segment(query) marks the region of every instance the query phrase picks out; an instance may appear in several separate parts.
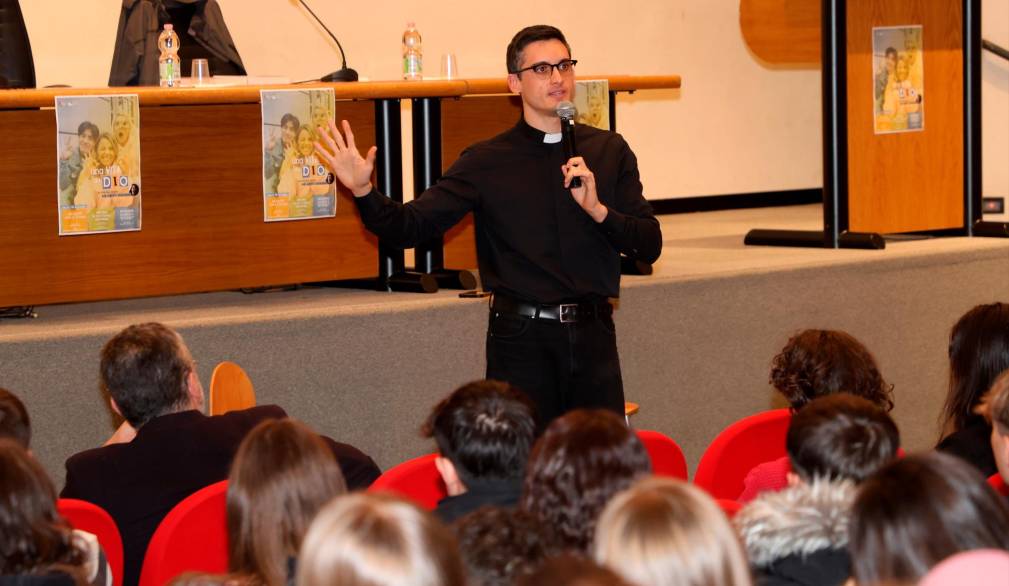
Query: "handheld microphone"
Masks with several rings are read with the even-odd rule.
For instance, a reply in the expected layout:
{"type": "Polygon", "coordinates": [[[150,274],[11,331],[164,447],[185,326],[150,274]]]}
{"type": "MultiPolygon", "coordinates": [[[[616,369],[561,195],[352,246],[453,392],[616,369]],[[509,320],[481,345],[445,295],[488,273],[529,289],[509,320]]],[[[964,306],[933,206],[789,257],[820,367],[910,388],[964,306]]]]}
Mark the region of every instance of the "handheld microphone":
{"type": "Polygon", "coordinates": [[[341,69],[321,77],[318,81],[327,82],[347,82],[358,81],[359,77],[356,71],[347,67],[345,54],[342,46],[338,39],[328,28],[323,22],[305,2],[304,0],[297,0],[334,41],[337,45],[341,54],[342,64],[341,69]]]}
{"type": "MultiPolygon", "coordinates": [[[[577,155],[577,150],[575,136],[575,118],[577,110],[574,104],[569,101],[562,101],[556,105],[555,111],[561,121],[562,142],[566,159],[569,159],[577,155]]],[[[569,187],[576,188],[581,187],[582,183],[579,177],[573,177],[569,187]]]]}

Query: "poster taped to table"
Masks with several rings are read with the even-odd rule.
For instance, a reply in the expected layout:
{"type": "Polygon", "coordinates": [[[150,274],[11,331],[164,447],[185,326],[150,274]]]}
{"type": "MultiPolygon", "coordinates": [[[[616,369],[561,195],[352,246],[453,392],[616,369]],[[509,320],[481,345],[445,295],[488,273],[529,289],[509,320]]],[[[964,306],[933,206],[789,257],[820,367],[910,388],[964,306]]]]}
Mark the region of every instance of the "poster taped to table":
{"type": "Polygon", "coordinates": [[[141,230],[141,165],[139,127],[139,101],[137,95],[84,95],[78,96],[56,96],[55,111],[57,122],[57,202],[60,236],[141,230]]]}
{"type": "Polygon", "coordinates": [[[918,131],[924,130],[924,55],[922,49],[922,25],[873,27],[873,82],[874,130],[876,134],[883,134],[918,131]]]}
{"type": "Polygon", "coordinates": [[[335,98],[332,89],[298,89],[294,90],[261,90],[262,118],[264,219],[266,222],[334,217],[336,212],[336,192],[335,177],[323,159],[315,151],[315,144],[319,139],[318,127],[327,127],[335,112],[335,98]]]}
{"type": "Polygon", "coordinates": [[[577,110],[576,123],[592,126],[602,130],[612,130],[610,117],[608,80],[576,80],[575,97],[575,105],[577,110]]]}

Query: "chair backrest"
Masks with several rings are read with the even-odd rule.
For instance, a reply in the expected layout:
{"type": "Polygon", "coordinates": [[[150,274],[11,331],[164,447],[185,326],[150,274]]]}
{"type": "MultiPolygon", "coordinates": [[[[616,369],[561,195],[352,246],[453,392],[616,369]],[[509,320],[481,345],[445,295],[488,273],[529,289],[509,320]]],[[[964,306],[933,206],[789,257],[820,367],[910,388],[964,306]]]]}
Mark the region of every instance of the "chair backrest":
{"type": "Polygon", "coordinates": [[[368,489],[371,492],[379,491],[395,493],[406,498],[427,510],[432,510],[436,508],[438,501],[447,496],[447,489],[435,465],[436,454],[431,454],[412,459],[397,465],[384,472],[368,489]]]}
{"type": "Polygon", "coordinates": [[[759,464],[786,457],[785,441],[791,417],[789,409],[778,409],[751,415],[732,424],[720,433],[703,453],[694,478],[694,483],[709,492],[714,498],[734,500],[743,492],[743,482],[749,471],[759,464]]]}
{"type": "Polygon", "coordinates": [[[637,434],[647,451],[651,460],[653,474],[660,476],[672,477],[684,480],[688,480],[688,471],[686,461],[682,450],[671,438],[657,431],[637,430],[637,434]]]}
{"type": "Polygon", "coordinates": [[[998,472],[988,478],[988,482],[1000,495],[1009,497],[1009,487],[998,472]]]}
{"type": "Polygon", "coordinates": [[[153,535],[146,551],[139,582],[139,586],[163,586],[178,575],[190,571],[210,573],[226,573],[228,568],[228,543],[225,508],[226,504],[227,479],[208,486],[194,493],[175,506],[162,521],[153,535]]]}
{"type": "Polygon", "coordinates": [[[251,380],[246,373],[237,363],[225,361],[218,364],[213,371],[210,384],[210,391],[209,410],[211,415],[219,415],[231,411],[246,409],[256,405],[255,393],[251,380]]]}
{"type": "Polygon", "coordinates": [[[727,499],[715,499],[718,505],[730,520],[739,512],[743,505],[738,501],[727,499]]]}
{"type": "Polygon", "coordinates": [[[124,559],[122,539],[115,521],[105,510],[94,504],[79,499],[57,499],[57,509],[60,514],[72,527],[95,535],[104,552],[112,572],[113,586],[121,586],[123,577],[123,567],[124,559]]]}

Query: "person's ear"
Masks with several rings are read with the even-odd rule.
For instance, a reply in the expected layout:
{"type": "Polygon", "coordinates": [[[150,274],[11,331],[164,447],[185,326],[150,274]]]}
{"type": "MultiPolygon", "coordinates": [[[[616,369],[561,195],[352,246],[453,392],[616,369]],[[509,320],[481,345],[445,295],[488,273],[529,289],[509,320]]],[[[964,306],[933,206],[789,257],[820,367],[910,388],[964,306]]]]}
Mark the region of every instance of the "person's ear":
{"type": "Polygon", "coordinates": [[[121,417],[124,417],[114,398],[110,397],[109,402],[111,408],[115,414],[121,417]]]}
{"type": "Polygon", "coordinates": [[[786,472],[787,485],[790,487],[798,486],[804,482],[800,476],[794,472],[786,472]]]}
{"type": "Polygon", "coordinates": [[[204,407],[205,401],[204,390],[194,367],[190,370],[186,380],[187,386],[187,391],[190,397],[190,401],[193,408],[202,411],[204,407]]]}
{"type": "Polygon", "coordinates": [[[521,94],[521,82],[518,74],[510,73],[507,77],[508,86],[511,92],[517,94],[521,94]]]}
{"type": "Polygon", "coordinates": [[[457,496],[466,492],[466,488],[460,479],[457,471],[453,463],[447,458],[438,455],[435,460],[435,465],[446,486],[447,490],[449,496],[457,496]]]}

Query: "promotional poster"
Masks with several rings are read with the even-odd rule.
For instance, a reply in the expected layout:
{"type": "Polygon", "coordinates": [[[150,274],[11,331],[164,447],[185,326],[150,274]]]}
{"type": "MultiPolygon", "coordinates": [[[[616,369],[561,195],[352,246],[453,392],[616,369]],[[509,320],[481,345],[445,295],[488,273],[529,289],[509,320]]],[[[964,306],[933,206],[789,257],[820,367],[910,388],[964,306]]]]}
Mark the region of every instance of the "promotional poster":
{"type": "Polygon", "coordinates": [[[97,95],[86,96],[56,97],[58,186],[57,191],[60,236],[141,230],[141,191],[139,117],[139,104],[137,95],[97,95]]]}
{"type": "Polygon", "coordinates": [[[324,161],[315,152],[315,142],[319,140],[318,127],[327,127],[335,112],[335,99],[332,89],[307,89],[303,90],[265,90],[261,92],[262,114],[264,221],[274,221],[335,217],[336,207],[335,177],[324,161]]]}
{"type": "Polygon", "coordinates": [[[921,26],[899,26],[895,27],[874,27],[873,32],[874,127],[877,134],[919,131],[924,130],[924,71],[921,26]]]}
{"type": "Polygon", "coordinates": [[[574,102],[577,110],[576,123],[589,125],[604,130],[611,130],[611,125],[609,117],[609,95],[608,80],[576,80],[575,98],[574,102]]]}

